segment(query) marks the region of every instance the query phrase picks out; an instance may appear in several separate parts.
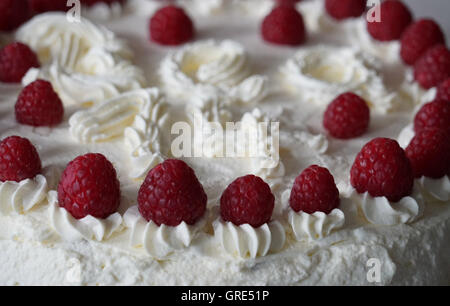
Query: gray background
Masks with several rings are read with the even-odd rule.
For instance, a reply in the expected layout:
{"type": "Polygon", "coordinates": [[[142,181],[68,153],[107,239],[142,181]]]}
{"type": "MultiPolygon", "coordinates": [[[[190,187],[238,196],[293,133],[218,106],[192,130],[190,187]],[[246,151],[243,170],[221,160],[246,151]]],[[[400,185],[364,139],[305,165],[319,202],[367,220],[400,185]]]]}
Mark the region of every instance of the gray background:
{"type": "Polygon", "coordinates": [[[450,0],[404,0],[405,3],[413,10],[415,19],[423,17],[433,17],[441,26],[447,37],[447,42],[450,43],[450,0]]]}

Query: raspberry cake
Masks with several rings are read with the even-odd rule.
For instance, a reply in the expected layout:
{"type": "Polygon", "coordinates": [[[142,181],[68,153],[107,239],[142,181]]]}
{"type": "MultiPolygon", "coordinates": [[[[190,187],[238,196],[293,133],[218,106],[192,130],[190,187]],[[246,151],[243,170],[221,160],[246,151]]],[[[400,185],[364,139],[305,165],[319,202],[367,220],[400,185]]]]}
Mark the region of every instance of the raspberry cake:
{"type": "Polygon", "coordinates": [[[403,2],[387,0],[377,7],[366,7],[366,0],[305,0],[301,1],[243,0],[183,0],[170,2],[139,0],[117,1],[83,1],[80,23],[67,17],[67,8],[54,1],[0,1],[0,236],[0,284],[15,285],[450,285],[450,99],[450,57],[443,28],[433,19],[417,17],[403,2]],[[225,154],[224,138],[235,135],[226,129],[222,135],[211,133],[204,135],[205,128],[224,127],[230,122],[240,122],[239,132],[246,133],[277,122],[274,129],[234,141],[241,154],[225,154]],[[192,144],[181,158],[175,152],[180,123],[192,132],[192,144]],[[212,142],[212,150],[197,150],[212,142]]]}

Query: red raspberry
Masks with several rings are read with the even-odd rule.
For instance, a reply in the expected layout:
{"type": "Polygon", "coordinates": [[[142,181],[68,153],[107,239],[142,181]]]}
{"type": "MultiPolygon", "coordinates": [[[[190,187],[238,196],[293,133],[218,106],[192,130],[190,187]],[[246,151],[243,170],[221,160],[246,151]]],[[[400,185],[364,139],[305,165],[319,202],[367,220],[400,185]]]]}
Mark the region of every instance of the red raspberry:
{"type": "Polygon", "coordinates": [[[31,68],[35,67],[36,68],[40,67],[40,65],[36,54],[26,45],[18,42],[14,42],[6,46],[0,50],[0,82],[11,83],[20,83],[23,77],[27,72],[31,68]]]}
{"type": "Polygon", "coordinates": [[[428,129],[435,129],[446,130],[450,131],[450,102],[442,100],[435,100],[435,101],[425,104],[419,111],[416,115],[414,121],[414,129],[416,133],[420,132],[421,130],[428,129]]]}
{"type": "Polygon", "coordinates": [[[33,13],[42,13],[50,11],[68,11],[71,7],[67,5],[68,1],[66,0],[29,0],[29,2],[30,8],[33,13]]]}
{"type": "Polygon", "coordinates": [[[184,161],[171,159],[166,161],[152,169],[147,176],[139,191],[138,197],[139,209],[142,216],[148,221],[152,220],[158,225],[164,224],[170,226],[177,226],[183,222],[193,226],[205,214],[207,202],[207,196],[201,184],[197,178],[194,171],[184,161]]]}
{"type": "Polygon", "coordinates": [[[221,216],[224,221],[228,221],[238,226],[245,224],[249,224],[255,228],[257,228],[270,221],[274,207],[274,197],[268,184],[258,177],[253,175],[248,175],[237,179],[229,185],[222,195],[220,203],[221,216]]]}
{"type": "Polygon", "coordinates": [[[410,11],[401,1],[393,0],[386,0],[381,4],[380,11],[380,21],[367,21],[367,28],[370,35],[375,39],[381,41],[389,41],[396,40],[401,38],[402,34],[407,27],[413,20],[412,15],[410,11]]]}
{"type": "Polygon", "coordinates": [[[64,107],[59,97],[53,89],[52,85],[47,81],[41,80],[37,80],[24,88],[20,94],[16,103],[15,108],[16,119],[18,123],[34,126],[54,126],[59,124],[62,122],[64,114],[64,107]]]}
{"type": "Polygon", "coordinates": [[[373,197],[385,197],[392,202],[396,202],[406,196],[410,195],[412,191],[414,178],[411,165],[404,151],[395,140],[384,138],[376,138],[364,146],[357,156],[351,170],[351,183],[358,193],[363,193],[368,192],[373,197]]]}
{"type": "Polygon", "coordinates": [[[360,17],[364,12],[366,10],[367,0],[326,0],[325,7],[329,15],[335,19],[340,20],[351,18],[360,17]]]}
{"type": "Polygon", "coordinates": [[[290,195],[290,205],[293,210],[297,212],[302,211],[309,214],[312,214],[319,211],[328,214],[335,208],[339,207],[340,203],[339,192],[337,188],[333,177],[328,169],[313,165],[302,172],[296,179],[290,195]]]}
{"type": "Polygon", "coordinates": [[[422,19],[410,25],[405,31],[402,36],[401,43],[401,56],[404,62],[409,65],[413,65],[427,50],[437,44],[445,44],[445,38],[441,29],[437,23],[429,19],[422,19]]]}
{"type": "Polygon", "coordinates": [[[195,30],[191,19],[182,8],[177,7],[173,5],[169,5],[158,10],[153,16],[150,21],[150,35],[152,40],[163,45],[179,45],[187,42],[193,39],[195,30]]]}
{"type": "Polygon", "coordinates": [[[261,29],[262,36],[265,41],[276,44],[287,45],[299,45],[304,43],[306,39],[306,31],[302,15],[294,7],[283,5],[281,5],[274,8],[270,14],[266,16],[262,24],[261,29]]]}
{"type": "Polygon", "coordinates": [[[19,182],[26,179],[31,179],[40,174],[42,169],[40,157],[32,143],[27,139],[16,136],[12,136],[3,140],[0,144],[0,182],[11,181],[19,182]]]}
{"type": "Polygon", "coordinates": [[[450,133],[437,129],[425,129],[427,130],[422,130],[417,133],[410,143],[405,152],[412,165],[415,177],[418,178],[424,176],[438,179],[450,173],[450,133]]]}
{"type": "Polygon", "coordinates": [[[58,197],[59,205],[67,210],[75,219],[81,219],[89,215],[97,218],[104,219],[116,212],[120,204],[120,186],[114,166],[101,154],[94,154],[90,153],[76,158],[68,164],[62,175],[61,179],[58,186],[58,197]]]}
{"type": "Polygon", "coordinates": [[[341,139],[348,139],[357,137],[362,135],[367,131],[370,120],[370,111],[365,101],[357,95],[349,92],[350,93],[345,93],[337,97],[328,107],[324,115],[323,123],[325,127],[333,137],[341,139]]]}
{"type": "Polygon", "coordinates": [[[440,84],[437,89],[436,100],[441,100],[450,101],[450,78],[448,79],[447,79],[441,83],[440,84]]]}
{"type": "Polygon", "coordinates": [[[415,79],[424,89],[429,89],[438,85],[445,80],[450,77],[450,51],[443,45],[438,45],[429,49],[415,64],[414,69],[414,73],[415,79]]]}
{"type": "Polygon", "coordinates": [[[15,29],[29,19],[31,15],[29,11],[28,0],[0,0],[0,31],[11,31],[15,29]]]}

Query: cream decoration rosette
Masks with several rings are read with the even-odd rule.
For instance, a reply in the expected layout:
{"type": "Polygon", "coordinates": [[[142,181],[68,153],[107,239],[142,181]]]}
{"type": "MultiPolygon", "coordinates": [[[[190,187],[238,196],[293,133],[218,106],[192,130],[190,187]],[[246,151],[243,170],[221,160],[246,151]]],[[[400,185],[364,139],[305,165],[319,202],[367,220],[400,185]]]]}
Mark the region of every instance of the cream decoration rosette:
{"type": "Polygon", "coordinates": [[[137,205],[136,205],[129,208],[124,215],[124,221],[126,226],[131,230],[130,243],[132,247],[143,248],[147,254],[158,259],[164,259],[169,255],[175,252],[180,251],[190,246],[193,241],[205,227],[206,221],[205,216],[194,225],[189,225],[184,222],[175,227],[167,226],[163,224],[159,226],[152,221],[147,222],[141,215],[137,205]]]}
{"type": "Polygon", "coordinates": [[[0,182],[0,214],[7,215],[13,212],[20,214],[27,212],[33,208],[46,200],[48,189],[47,179],[44,175],[39,174],[34,179],[26,179],[19,182],[8,181],[4,182],[0,182]]]}
{"type": "Polygon", "coordinates": [[[122,217],[119,213],[115,213],[104,219],[100,219],[89,215],[79,220],[74,218],[66,209],[59,206],[57,192],[55,191],[49,191],[49,215],[52,226],[61,237],[69,241],[73,241],[83,239],[101,241],[107,240],[109,238],[115,233],[119,232],[123,229],[122,222],[123,221],[122,217]]]}
{"type": "Polygon", "coordinates": [[[45,13],[35,17],[21,27],[16,34],[16,39],[29,45],[37,54],[42,65],[40,69],[31,69],[25,76],[22,82],[25,86],[38,78],[49,80],[64,102],[69,104],[90,102],[97,103],[114,96],[121,92],[141,88],[147,82],[141,69],[133,65],[130,61],[134,54],[124,41],[120,39],[112,32],[101,26],[96,25],[85,19],[78,22],[70,22],[64,13],[45,13]]]}
{"type": "Polygon", "coordinates": [[[109,141],[117,137],[122,137],[129,149],[133,167],[130,175],[134,178],[140,178],[146,174],[150,169],[164,160],[165,152],[162,141],[163,136],[162,133],[166,130],[169,118],[164,98],[157,88],[149,88],[126,92],[114,98],[94,106],[89,109],[76,112],[69,120],[71,135],[82,143],[109,141]]]}
{"type": "Polygon", "coordinates": [[[230,103],[237,102],[247,103],[261,101],[267,94],[267,81],[266,77],[259,75],[252,75],[248,56],[244,48],[236,42],[229,40],[218,42],[211,40],[207,40],[188,45],[179,50],[168,55],[162,62],[160,69],[160,73],[162,81],[168,90],[178,96],[191,100],[200,98],[207,99],[216,99],[221,96],[230,103]]]}
{"type": "Polygon", "coordinates": [[[297,241],[307,241],[321,239],[342,228],[345,223],[345,214],[341,209],[337,208],[333,210],[328,214],[321,212],[316,212],[312,214],[309,214],[302,211],[298,212],[293,211],[290,207],[289,201],[291,192],[291,190],[285,190],[282,195],[282,200],[283,206],[287,212],[288,222],[293,233],[297,241]]]}
{"type": "Polygon", "coordinates": [[[300,50],[280,68],[280,70],[287,83],[295,87],[297,92],[307,100],[325,106],[329,104],[338,95],[348,91],[352,91],[366,99],[371,106],[378,111],[384,113],[396,108],[396,104],[395,94],[388,91],[385,86],[380,71],[380,61],[356,49],[349,47],[332,47],[319,45],[315,47],[304,48],[300,50]]]}
{"type": "Polygon", "coordinates": [[[286,239],[285,228],[277,221],[272,221],[263,225],[258,228],[255,228],[248,224],[237,226],[230,222],[226,222],[219,218],[213,222],[214,234],[226,252],[233,256],[241,258],[255,258],[261,256],[265,256],[270,253],[280,251],[284,246],[286,239]]]}
{"type": "Polygon", "coordinates": [[[417,185],[415,185],[411,196],[404,197],[399,201],[395,203],[391,202],[385,197],[373,197],[367,192],[363,194],[358,194],[355,189],[350,196],[350,199],[354,201],[359,205],[364,216],[370,223],[380,225],[387,225],[408,224],[413,222],[419,218],[423,213],[425,205],[423,197],[417,185]]]}
{"type": "Polygon", "coordinates": [[[422,177],[418,180],[418,184],[425,194],[436,200],[443,202],[450,202],[450,179],[448,175],[446,175],[439,179],[434,179],[426,177],[422,177]]]}

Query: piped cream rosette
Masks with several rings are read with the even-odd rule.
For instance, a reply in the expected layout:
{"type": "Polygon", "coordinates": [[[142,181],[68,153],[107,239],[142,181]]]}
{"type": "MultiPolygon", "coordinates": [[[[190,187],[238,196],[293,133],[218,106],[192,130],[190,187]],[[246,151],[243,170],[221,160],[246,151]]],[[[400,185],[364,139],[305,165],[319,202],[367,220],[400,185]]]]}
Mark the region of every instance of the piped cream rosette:
{"type": "Polygon", "coordinates": [[[66,104],[97,103],[123,92],[139,88],[147,84],[142,70],[131,63],[133,53],[126,43],[112,32],[85,19],[81,19],[80,22],[71,22],[64,13],[56,13],[52,12],[38,15],[18,29],[16,39],[29,45],[37,54],[43,67],[30,69],[21,82],[26,85],[38,79],[45,79],[51,82],[55,90],[66,104]]]}

